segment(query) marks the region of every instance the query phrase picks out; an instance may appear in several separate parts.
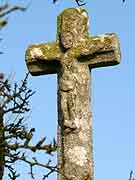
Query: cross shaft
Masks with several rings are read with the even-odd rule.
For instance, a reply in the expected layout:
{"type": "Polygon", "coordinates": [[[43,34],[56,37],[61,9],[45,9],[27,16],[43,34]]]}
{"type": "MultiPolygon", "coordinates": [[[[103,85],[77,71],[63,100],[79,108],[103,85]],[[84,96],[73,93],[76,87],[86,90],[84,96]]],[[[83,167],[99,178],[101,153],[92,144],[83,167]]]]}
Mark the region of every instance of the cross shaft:
{"type": "Polygon", "coordinates": [[[68,179],[77,180],[94,180],[93,159],[92,128],[91,97],[90,98],[91,92],[90,86],[91,80],[91,69],[94,68],[120,64],[120,54],[118,38],[115,34],[106,34],[101,36],[91,37],[88,33],[88,19],[87,12],[83,9],[68,8],[58,16],[58,29],[56,42],[49,43],[45,44],[33,45],[28,48],[26,52],[26,63],[31,74],[36,76],[46,74],[52,74],[56,73],[58,76],[58,134],[57,138],[58,144],[58,168],[60,173],[58,173],[58,180],[64,180],[68,179]]]}

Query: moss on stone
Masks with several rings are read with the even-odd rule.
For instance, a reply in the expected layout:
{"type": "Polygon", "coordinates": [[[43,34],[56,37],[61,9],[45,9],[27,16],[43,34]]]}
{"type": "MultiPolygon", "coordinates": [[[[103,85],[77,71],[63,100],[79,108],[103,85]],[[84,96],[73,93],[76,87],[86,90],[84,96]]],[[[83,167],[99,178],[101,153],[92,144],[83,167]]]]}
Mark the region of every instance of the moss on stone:
{"type": "MultiPolygon", "coordinates": [[[[90,104],[89,100],[89,96],[90,70],[93,68],[106,66],[118,64],[120,60],[120,56],[119,45],[116,35],[112,34],[106,34],[102,36],[97,36],[93,37],[88,35],[88,26],[87,24],[88,20],[87,13],[85,9],[77,8],[70,8],[65,10],[58,16],[57,25],[57,38],[56,42],[46,44],[42,44],[30,46],[26,52],[26,62],[29,69],[32,75],[38,75],[56,73],[58,74],[58,110],[59,114],[58,121],[58,165],[65,174],[69,179],[80,180],[88,180],[93,179],[94,172],[93,167],[92,133],[91,120],[91,112],[89,112],[90,104]],[[81,152],[80,149],[81,146],[82,151],[81,158],[79,158],[78,152],[81,152]],[[79,147],[79,148],[74,148],[75,147],[79,147]]],[[[58,179],[61,180],[65,179],[62,174],[58,173],[58,179]]]]}

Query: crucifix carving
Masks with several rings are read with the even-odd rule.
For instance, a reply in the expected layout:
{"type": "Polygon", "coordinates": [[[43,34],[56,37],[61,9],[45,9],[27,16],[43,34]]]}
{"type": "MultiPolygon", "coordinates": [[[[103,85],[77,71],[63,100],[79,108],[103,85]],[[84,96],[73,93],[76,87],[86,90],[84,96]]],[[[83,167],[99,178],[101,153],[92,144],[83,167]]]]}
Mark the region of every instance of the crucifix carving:
{"type": "Polygon", "coordinates": [[[90,36],[88,33],[88,15],[85,9],[77,8],[70,8],[63,11],[58,17],[58,21],[57,38],[55,42],[43,44],[33,45],[28,48],[26,52],[26,63],[31,74],[35,76],[50,74],[58,74],[58,134],[57,138],[58,144],[58,168],[60,173],[58,173],[58,180],[64,180],[68,179],[73,180],[93,180],[94,176],[93,161],[92,127],[91,98],[91,90],[90,86],[91,80],[91,70],[94,68],[120,64],[120,54],[118,38],[115,34],[107,34],[100,36],[90,36]]]}

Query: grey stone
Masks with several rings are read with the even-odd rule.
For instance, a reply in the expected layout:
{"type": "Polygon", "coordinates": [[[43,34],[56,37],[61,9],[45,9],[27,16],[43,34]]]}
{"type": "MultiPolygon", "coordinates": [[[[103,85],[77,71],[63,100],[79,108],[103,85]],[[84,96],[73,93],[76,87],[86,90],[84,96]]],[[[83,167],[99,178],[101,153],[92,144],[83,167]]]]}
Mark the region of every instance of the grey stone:
{"type": "Polygon", "coordinates": [[[52,74],[56,73],[58,76],[58,134],[57,138],[58,144],[58,171],[59,169],[58,180],[93,180],[94,178],[93,152],[92,133],[91,94],[91,72],[92,68],[116,65],[120,63],[120,55],[119,42],[117,36],[113,33],[100,36],[91,36],[88,32],[88,15],[85,9],[77,8],[70,8],[64,10],[58,17],[58,23],[57,38],[55,42],[44,44],[33,45],[28,48],[26,52],[26,63],[31,74],[37,76],[47,74],[52,74]]]}

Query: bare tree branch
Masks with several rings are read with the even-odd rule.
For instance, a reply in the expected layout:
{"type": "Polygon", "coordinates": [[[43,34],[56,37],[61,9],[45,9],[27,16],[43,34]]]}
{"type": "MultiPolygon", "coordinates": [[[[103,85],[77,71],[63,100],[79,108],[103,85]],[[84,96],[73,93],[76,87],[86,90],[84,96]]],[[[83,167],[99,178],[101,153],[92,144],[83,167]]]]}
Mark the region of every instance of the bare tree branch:
{"type": "Polygon", "coordinates": [[[9,172],[8,176],[11,180],[15,180],[21,175],[12,167],[15,162],[19,162],[21,161],[29,165],[30,169],[30,175],[34,180],[34,176],[33,167],[41,167],[48,170],[47,173],[43,174],[43,179],[44,179],[54,172],[58,171],[57,170],[57,166],[52,164],[52,160],[49,160],[45,163],[40,162],[36,156],[33,157],[33,153],[40,151],[47,153],[45,154],[53,155],[57,148],[57,145],[55,139],[50,143],[46,144],[46,137],[44,137],[40,139],[33,145],[31,142],[33,138],[35,132],[35,128],[27,129],[24,123],[25,117],[26,116],[24,116],[26,112],[30,111],[29,104],[29,100],[30,98],[35,92],[28,88],[28,74],[26,74],[26,76],[19,86],[16,82],[14,85],[11,85],[10,81],[7,79],[4,80],[3,77],[0,81],[0,173],[0,180],[3,176],[4,172],[4,168],[7,168],[9,172]],[[4,122],[4,118],[9,115],[7,114],[19,114],[18,118],[7,123],[4,122]],[[26,155],[29,153],[27,152],[32,153],[32,157],[26,155]]]}

